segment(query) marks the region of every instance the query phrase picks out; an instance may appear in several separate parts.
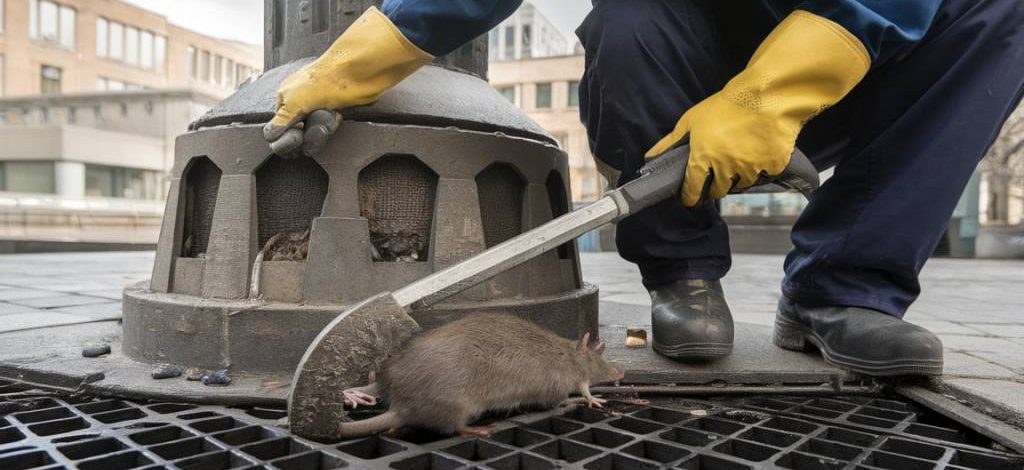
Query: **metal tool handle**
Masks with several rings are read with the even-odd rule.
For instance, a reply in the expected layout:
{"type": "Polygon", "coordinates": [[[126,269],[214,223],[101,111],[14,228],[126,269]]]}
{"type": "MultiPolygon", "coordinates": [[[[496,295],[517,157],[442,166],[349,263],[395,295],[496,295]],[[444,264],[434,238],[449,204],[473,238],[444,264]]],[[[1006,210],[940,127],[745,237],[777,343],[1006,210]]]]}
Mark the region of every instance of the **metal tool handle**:
{"type": "MultiPolygon", "coordinates": [[[[678,196],[682,186],[689,158],[690,149],[688,145],[681,145],[650,160],[641,170],[638,178],[622,186],[617,190],[628,205],[629,209],[628,213],[620,215],[620,219],[661,201],[678,196]]],[[[789,163],[781,175],[773,177],[761,175],[753,187],[736,192],[757,191],[758,187],[769,191],[788,190],[797,190],[807,197],[819,186],[818,172],[808,158],[799,149],[795,149],[789,163]]]]}

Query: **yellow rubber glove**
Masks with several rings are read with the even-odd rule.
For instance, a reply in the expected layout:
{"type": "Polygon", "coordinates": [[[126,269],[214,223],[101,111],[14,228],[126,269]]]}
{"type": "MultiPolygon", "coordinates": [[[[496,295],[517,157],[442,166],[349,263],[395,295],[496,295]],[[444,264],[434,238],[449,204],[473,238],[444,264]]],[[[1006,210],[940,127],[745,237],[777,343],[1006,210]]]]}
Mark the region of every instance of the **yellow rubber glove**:
{"type": "Polygon", "coordinates": [[[870,58],[866,49],[858,39],[835,22],[805,11],[797,10],[784,19],[760,45],[745,69],[727,83],[723,89],[694,106],[681,117],[674,129],[647,152],[646,157],[656,156],[675,146],[689,133],[690,156],[681,195],[683,206],[692,207],[709,198],[720,199],[733,189],[742,189],[752,186],[761,175],[774,176],[781,174],[789,162],[800,130],[806,122],[844,97],[865,75],[870,67],[870,58]]]}
{"type": "Polygon", "coordinates": [[[326,142],[327,138],[340,124],[340,115],[330,111],[374,102],[383,93],[435,58],[409,41],[401,32],[379,9],[371,6],[317,59],[285,79],[279,89],[275,117],[264,127],[264,135],[276,153],[287,154],[302,146],[306,153],[316,153],[326,142]],[[304,132],[297,128],[305,118],[304,132]]]}

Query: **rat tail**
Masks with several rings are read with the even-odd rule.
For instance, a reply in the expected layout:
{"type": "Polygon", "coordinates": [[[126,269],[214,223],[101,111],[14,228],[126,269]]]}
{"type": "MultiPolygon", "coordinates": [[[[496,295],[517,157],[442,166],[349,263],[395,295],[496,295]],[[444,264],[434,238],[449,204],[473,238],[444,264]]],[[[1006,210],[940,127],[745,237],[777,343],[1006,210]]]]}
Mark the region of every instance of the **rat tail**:
{"type": "Polygon", "coordinates": [[[394,411],[388,411],[380,415],[368,419],[341,423],[339,427],[341,437],[348,438],[363,437],[387,431],[393,428],[402,426],[398,416],[394,411]]]}

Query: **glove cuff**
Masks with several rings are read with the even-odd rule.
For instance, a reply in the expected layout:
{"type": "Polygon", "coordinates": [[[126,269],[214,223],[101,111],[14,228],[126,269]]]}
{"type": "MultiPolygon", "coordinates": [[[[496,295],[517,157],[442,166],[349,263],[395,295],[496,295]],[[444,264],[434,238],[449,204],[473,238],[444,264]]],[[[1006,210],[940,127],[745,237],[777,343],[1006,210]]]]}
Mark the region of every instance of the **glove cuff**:
{"type": "Polygon", "coordinates": [[[724,98],[744,108],[777,116],[797,132],[804,123],[840,100],[862,80],[871,66],[870,56],[861,41],[840,25],[828,19],[803,10],[797,10],[785,18],[763,41],[750,60],[746,68],[729,82],[722,91],[724,98]]]}
{"type": "Polygon", "coordinates": [[[409,40],[378,8],[371,6],[340,36],[328,50],[309,66],[308,72],[325,81],[338,84],[346,107],[372,103],[384,92],[403,80],[424,65],[433,60],[434,56],[422,50],[409,40]]]}

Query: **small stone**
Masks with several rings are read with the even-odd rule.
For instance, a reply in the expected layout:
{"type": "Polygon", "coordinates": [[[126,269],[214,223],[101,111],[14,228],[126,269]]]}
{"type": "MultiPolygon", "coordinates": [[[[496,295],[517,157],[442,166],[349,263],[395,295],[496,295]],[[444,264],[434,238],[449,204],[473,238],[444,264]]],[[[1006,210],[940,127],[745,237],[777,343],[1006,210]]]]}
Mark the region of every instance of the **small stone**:
{"type": "Polygon", "coordinates": [[[647,331],[641,328],[627,328],[626,335],[625,346],[628,348],[645,348],[647,344],[647,331]]]}
{"type": "Polygon", "coordinates": [[[178,377],[182,375],[182,368],[173,365],[165,364],[159,366],[151,372],[151,377],[158,380],[163,379],[178,377]]]}
{"type": "Polygon", "coordinates": [[[191,381],[199,381],[205,374],[203,370],[198,368],[189,368],[184,371],[185,379],[191,381]]]}
{"type": "Polygon", "coordinates": [[[707,416],[708,414],[707,410],[699,409],[695,410],[690,410],[690,414],[694,416],[707,416]]]}
{"type": "Polygon", "coordinates": [[[109,354],[111,353],[111,346],[108,344],[102,344],[100,345],[90,345],[83,348],[82,353],[82,357],[93,358],[109,354]]]}
{"type": "Polygon", "coordinates": [[[211,386],[226,386],[230,384],[232,380],[226,370],[219,370],[210,374],[202,375],[201,381],[204,385],[211,386]]]}

